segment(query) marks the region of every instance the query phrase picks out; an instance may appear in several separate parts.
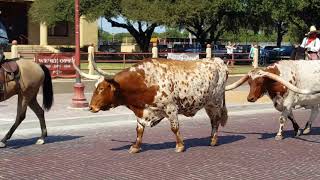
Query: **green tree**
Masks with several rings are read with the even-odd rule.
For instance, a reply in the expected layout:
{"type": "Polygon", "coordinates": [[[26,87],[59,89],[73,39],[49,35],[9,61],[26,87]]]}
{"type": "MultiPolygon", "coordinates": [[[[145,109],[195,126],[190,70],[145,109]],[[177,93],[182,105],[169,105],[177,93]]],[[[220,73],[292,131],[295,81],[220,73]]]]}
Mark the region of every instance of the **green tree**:
{"type": "Polygon", "coordinates": [[[309,26],[314,25],[318,28],[320,28],[320,1],[318,0],[309,0],[305,1],[295,0],[291,0],[292,6],[294,8],[288,8],[289,13],[290,11],[290,16],[288,16],[289,19],[291,23],[290,30],[290,35],[298,37],[297,40],[301,41],[303,38],[305,33],[309,31],[309,26]]]}
{"type": "Polygon", "coordinates": [[[166,31],[162,33],[160,33],[159,32],[158,37],[163,38],[187,38],[188,36],[188,32],[181,30],[180,30],[177,28],[166,28],[166,31]]]}
{"type": "Polygon", "coordinates": [[[243,10],[240,2],[236,0],[176,0],[174,5],[170,6],[169,15],[170,13],[170,21],[172,26],[177,26],[181,28],[184,28],[197,38],[197,41],[204,45],[206,43],[210,43],[213,41],[217,41],[224,31],[231,28],[236,31],[237,30],[236,21],[233,17],[237,17],[237,14],[243,10]]]}
{"type": "MultiPolygon", "coordinates": [[[[165,12],[164,10],[167,5],[166,1],[156,0],[151,1],[147,0],[134,0],[136,1],[128,0],[80,0],[80,14],[85,16],[89,19],[94,20],[102,16],[106,18],[108,22],[110,22],[113,27],[118,27],[126,29],[135,39],[141,50],[144,52],[148,51],[150,41],[152,34],[157,26],[162,23],[162,19],[165,19],[165,12]],[[124,21],[118,21],[120,16],[124,21]]],[[[39,22],[45,22],[49,25],[54,25],[56,22],[64,20],[69,21],[73,21],[74,11],[74,0],[38,0],[31,5],[30,14],[33,20],[39,22]]]]}

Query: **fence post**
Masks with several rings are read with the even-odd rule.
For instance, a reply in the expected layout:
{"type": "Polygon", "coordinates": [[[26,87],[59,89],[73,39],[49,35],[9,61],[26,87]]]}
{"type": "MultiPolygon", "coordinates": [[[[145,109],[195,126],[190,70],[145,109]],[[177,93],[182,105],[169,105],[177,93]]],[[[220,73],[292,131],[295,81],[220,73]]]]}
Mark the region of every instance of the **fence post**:
{"type": "Polygon", "coordinates": [[[259,52],[257,45],[254,49],[253,64],[253,68],[258,68],[258,64],[259,52]]]}
{"type": "Polygon", "coordinates": [[[92,63],[92,62],[94,59],[94,52],[95,52],[94,48],[94,44],[93,43],[89,45],[88,48],[88,67],[89,73],[90,75],[94,74],[94,69],[92,63]]]}
{"type": "Polygon", "coordinates": [[[211,59],[212,57],[212,51],[211,44],[207,44],[206,49],[206,58],[211,59]]]}
{"type": "Polygon", "coordinates": [[[11,58],[18,58],[18,56],[19,58],[18,51],[17,41],[15,40],[12,41],[11,52],[11,58]]]}
{"type": "Polygon", "coordinates": [[[126,62],[126,54],[124,52],[123,57],[123,70],[125,68],[126,62]]]}
{"type": "Polygon", "coordinates": [[[158,58],[158,52],[157,43],[153,43],[152,52],[152,58],[158,58]]]}
{"type": "Polygon", "coordinates": [[[232,55],[231,66],[234,66],[235,61],[234,54],[233,52],[232,55]]]}

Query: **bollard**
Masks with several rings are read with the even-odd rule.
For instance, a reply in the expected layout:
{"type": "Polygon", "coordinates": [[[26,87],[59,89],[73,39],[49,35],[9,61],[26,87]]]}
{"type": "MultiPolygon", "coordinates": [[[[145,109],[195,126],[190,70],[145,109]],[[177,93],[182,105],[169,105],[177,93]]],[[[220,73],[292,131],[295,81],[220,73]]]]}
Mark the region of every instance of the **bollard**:
{"type": "Polygon", "coordinates": [[[94,59],[94,52],[95,52],[94,48],[94,44],[93,43],[89,45],[88,50],[88,68],[89,72],[87,72],[91,75],[95,74],[94,73],[94,69],[92,63],[92,62],[94,59]]]}
{"type": "Polygon", "coordinates": [[[206,51],[206,58],[207,58],[211,59],[212,57],[212,49],[210,44],[207,44],[206,51]]]}
{"type": "Polygon", "coordinates": [[[258,61],[259,55],[259,51],[257,46],[255,46],[254,49],[253,64],[253,68],[258,68],[258,61]]]}
{"type": "Polygon", "coordinates": [[[11,58],[13,59],[14,58],[18,58],[19,57],[18,52],[18,48],[17,44],[18,44],[16,40],[14,40],[12,41],[11,52],[11,58]]]}
{"type": "Polygon", "coordinates": [[[152,52],[152,58],[158,58],[158,52],[157,43],[153,43],[152,52]]]}

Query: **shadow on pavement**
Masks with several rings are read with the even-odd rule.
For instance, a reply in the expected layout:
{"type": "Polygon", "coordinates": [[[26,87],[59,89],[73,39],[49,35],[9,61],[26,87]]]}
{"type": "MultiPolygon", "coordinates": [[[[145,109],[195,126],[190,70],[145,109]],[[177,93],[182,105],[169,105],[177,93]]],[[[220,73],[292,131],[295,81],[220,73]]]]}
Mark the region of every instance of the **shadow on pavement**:
{"type": "MultiPolygon", "coordinates": [[[[17,139],[9,140],[7,143],[7,147],[13,149],[17,149],[23,147],[29,146],[32,145],[37,145],[35,144],[39,137],[33,137],[35,138],[23,139],[17,139]]],[[[47,144],[59,142],[70,141],[76,139],[84,137],[82,136],[76,136],[67,135],[63,136],[50,136],[46,137],[45,142],[45,144],[47,144]]]]}
{"type": "MultiPolygon", "coordinates": [[[[141,149],[142,147],[142,152],[152,150],[172,149],[174,149],[176,145],[176,142],[167,142],[163,143],[155,144],[142,143],[141,149]]],[[[184,140],[186,151],[188,148],[195,147],[206,146],[210,146],[210,141],[211,137],[207,137],[205,138],[196,138],[188,139],[184,140]]],[[[230,135],[226,136],[219,136],[218,143],[218,145],[222,145],[232,143],[240,140],[245,139],[245,136],[239,135],[230,135]]],[[[121,147],[111,149],[112,151],[129,150],[131,145],[130,143],[130,145],[126,145],[121,147]]],[[[129,141],[114,140],[114,139],[112,141],[123,142],[127,142],[129,141]]]]}
{"type": "MultiPolygon", "coordinates": [[[[302,135],[298,137],[295,137],[294,135],[294,131],[292,130],[285,130],[283,134],[284,138],[296,138],[302,140],[308,141],[309,142],[313,142],[320,143],[320,142],[314,141],[310,141],[306,139],[305,139],[301,137],[305,137],[309,135],[320,135],[320,127],[312,127],[311,132],[307,135],[302,135]]],[[[237,132],[225,131],[221,131],[221,132],[229,134],[239,135],[253,135],[251,134],[258,135],[262,135],[257,139],[261,139],[263,140],[273,138],[276,136],[277,132],[272,133],[268,133],[250,132],[237,132]]]]}

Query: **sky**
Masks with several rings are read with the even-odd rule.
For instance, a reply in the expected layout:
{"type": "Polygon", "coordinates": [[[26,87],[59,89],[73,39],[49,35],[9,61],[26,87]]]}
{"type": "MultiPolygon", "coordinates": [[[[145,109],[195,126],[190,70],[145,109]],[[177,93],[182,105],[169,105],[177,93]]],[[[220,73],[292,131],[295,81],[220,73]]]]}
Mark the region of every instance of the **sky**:
{"type": "MultiPolygon", "coordinates": [[[[121,33],[128,33],[128,31],[126,29],[122,28],[111,27],[111,23],[110,23],[104,18],[99,18],[98,23],[100,28],[101,26],[103,30],[112,34],[121,33]]],[[[165,31],[165,27],[157,27],[155,30],[155,32],[160,33],[165,31]]],[[[116,20],[121,23],[125,21],[121,18],[117,18],[116,20]]]]}

